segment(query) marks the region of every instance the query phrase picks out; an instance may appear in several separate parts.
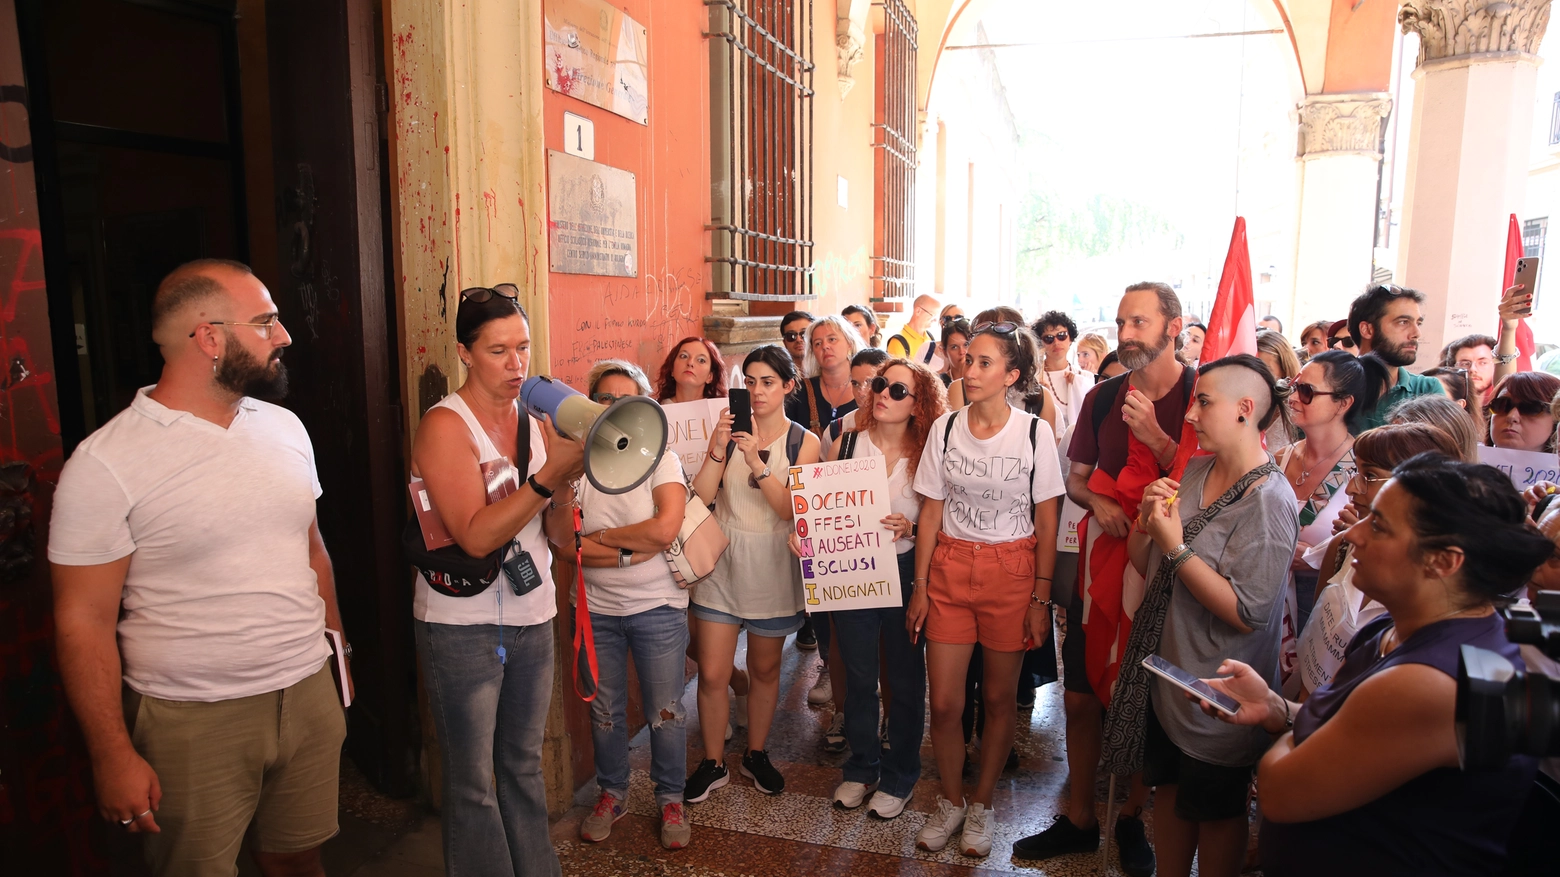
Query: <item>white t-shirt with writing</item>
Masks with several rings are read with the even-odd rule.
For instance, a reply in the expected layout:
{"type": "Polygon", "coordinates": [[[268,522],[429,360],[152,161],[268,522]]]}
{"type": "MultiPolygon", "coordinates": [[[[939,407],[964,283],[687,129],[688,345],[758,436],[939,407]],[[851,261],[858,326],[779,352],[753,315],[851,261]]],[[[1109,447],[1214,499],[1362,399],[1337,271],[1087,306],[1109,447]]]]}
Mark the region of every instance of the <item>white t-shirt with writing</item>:
{"type": "Polygon", "coordinates": [[[309,533],[321,492],[309,435],[292,411],[246,397],[228,428],[157,403],[142,388],[129,407],[87,438],[66,462],[55,496],[48,555],[53,563],[74,566],[102,565],[130,556],[117,628],[124,683],[143,695],[174,701],[221,701],[281,690],[315,673],[330,654],[324,634],[324,605],[310,561],[309,533]]]}
{"type": "Polygon", "coordinates": [[[1064,494],[1055,438],[1048,423],[1038,420],[1033,448],[1028,437],[1031,423],[1037,418],[1011,405],[1008,420],[1000,432],[986,440],[977,439],[968,429],[968,408],[942,416],[933,425],[913,482],[916,491],[927,498],[944,501],[941,530],[955,539],[986,543],[1002,543],[1026,538],[1034,533],[1032,505],[1064,494]],[[943,447],[948,418],[956,418],[948,446],[943,447]]]}
{"type": "MultiPolygon", "coordinates": [[[[584,567],[589,612],[618,617],[634,615],[662,606],[687,608],[690,592],[677,586],[663,552],[649,560],[626,567],[584,567]]],[[[626,527],[651,519],[657,513],[652,491],[665,484],[685,485],[683,470],[676,454],[664,453],[652,476],[638,487],[623,494],[611,495],[599,492],[586,477],[580,480],[579,494],[584,533],[593,533],[606,528],[626,527]]],[[[686,502],[686,492],[679,494],[679,502],[686,502]]]]}

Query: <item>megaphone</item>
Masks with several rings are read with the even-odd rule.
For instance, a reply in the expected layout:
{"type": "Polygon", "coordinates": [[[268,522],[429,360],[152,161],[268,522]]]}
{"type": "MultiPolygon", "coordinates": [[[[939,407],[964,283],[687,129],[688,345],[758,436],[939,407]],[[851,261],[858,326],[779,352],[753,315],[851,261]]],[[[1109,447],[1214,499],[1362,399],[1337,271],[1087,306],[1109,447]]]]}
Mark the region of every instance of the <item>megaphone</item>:
{"type": "Polygon", "coordinates": [[[668,428],[664,410],[653,400],[644,396],[621,397],[610,406],[600,405],[563,383],[546,376],[534,376],[525,381],[521,390],[521,402],[535,417],[548,416],[561,436],[585,442],[584,471],[592,486],[606,494],[623,494],[639,486],[653,473],[666,449],[668,428]]]}

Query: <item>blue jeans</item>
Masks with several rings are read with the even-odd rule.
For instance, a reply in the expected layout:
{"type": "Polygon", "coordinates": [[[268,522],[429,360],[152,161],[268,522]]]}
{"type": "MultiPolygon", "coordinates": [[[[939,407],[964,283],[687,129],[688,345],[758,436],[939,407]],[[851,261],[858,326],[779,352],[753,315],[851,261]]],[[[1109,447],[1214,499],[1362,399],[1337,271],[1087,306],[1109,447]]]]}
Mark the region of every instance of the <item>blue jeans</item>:
{"type": "MultiPolygon", "coordinates": [[[[893,797],[906,798],[911,794],[921,772],[920,746],[925,724],[926,677],[924,641],[912,645],[905,625],[909,591],[901,586],[903,601],[900,607],[829,612],[838,639],[847,679],[847,693],[844,706],[845,736],[852,752],[843,769],[844,780],[869,784],[880,781],[879,789],[893,797]],[[886,661],[887,681],[892,701],[888,722],[888,752],[882,750],[878,737],[879,701],[875,690],[879,679],[879,648],[880,636],[886,661]]],[[[914,551],[898,555],[900,583],[909,583],[914,575],[914,551]]]]}
{"type": "Polygon", "coordinates": [[[495,653],[501,631],[498,625],[455,625],[415,622],[416,639],[442,758],[443,794],[441,811],[446,874],[450,877],[534,877],[560,874],[560,864],[550,840],[546,797],[541,765],[544,732],[552,691],[554,656],[554,632],[551,621],[534,626],[502,626],[507,663],[501,665],[495,653]]]}
{"type": "Polygon", "coordinates": [[[598,659],[598,692],[591,705],[592,727],[598,787],[623,801],[627,798],[630,778],[626,708],[628,656],[632,655],[641,690],[643,711],[651,730],[651,772],[658,807],[682,801],[687,772],[686,717],[682,696],[685,685],[685,654],[689,641],[686,610],[663,605],[634,615],[616,616],[590,613],[598,659]],[[672,715],[664,719],[662,710],[672,715]]]}

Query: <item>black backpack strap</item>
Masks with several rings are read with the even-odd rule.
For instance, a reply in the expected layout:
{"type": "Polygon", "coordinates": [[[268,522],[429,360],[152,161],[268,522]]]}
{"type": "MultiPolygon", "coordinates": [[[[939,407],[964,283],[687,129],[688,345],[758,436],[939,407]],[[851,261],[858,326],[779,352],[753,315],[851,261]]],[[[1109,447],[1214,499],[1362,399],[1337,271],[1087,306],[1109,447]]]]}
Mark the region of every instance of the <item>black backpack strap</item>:
{"type": "Polygon", "coordinates": [[[807,431],[804,427],[793,421],[789,427],[785,449],[789,465],[795,465],[804,441],[807,431]]]}
{"type": "Polygon", "coordinates": [[[1187,403],[1188,407],[1195,391],[1195,386],[1198,375],[1197,370],[1189,366],[1183,366],[1182,378],[1183,400],[1187,403]]]}
{"type": "Polygon", "coordinates": [[[519,419],[517,425],[517,449],[516,458],[513,463],[520,473],[520,481],[523,485],[530,475],[531,451],[531,417],[527,409],[523,405],[519,405],[519,419]]]}
{"type": "Polygon", "coordinates": [[[1093,405],[1091,411],[1091,421],[1093,426],[1096,443],[1097,443],[1100,430],[1130,372],[1116,376],[1096,385],[1093,405]]]}
{"type": "Polygon", "coordinates": [[[859,434],[857,431],[851,431],[843,434],[841,440],[840,454],[839,459],[843,460],[848,459],[852,459],[859,434]]]}
{"type": "Polygon", "coordinates": [[[944,453],[946,454],[957,415],[955,411],[949,418],[945,426],[944,443],[944,453]]]}
{"type": "Polygon", "coordinates": [[[1037,450],[1037,428],[1040,420],[1039,416],[1031,414],[1031,422],[1028,433],[1032,453],[1037,450]]]}

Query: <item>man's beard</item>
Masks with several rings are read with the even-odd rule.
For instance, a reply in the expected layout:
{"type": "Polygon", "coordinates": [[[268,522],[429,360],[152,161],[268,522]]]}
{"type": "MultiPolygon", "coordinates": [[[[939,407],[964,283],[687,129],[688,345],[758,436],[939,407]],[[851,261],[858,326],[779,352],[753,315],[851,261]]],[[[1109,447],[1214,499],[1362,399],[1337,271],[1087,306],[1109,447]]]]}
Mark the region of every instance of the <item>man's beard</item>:
{"type": "Polygon", "coordinates": [[[1395,344],[1383,339],[1373,345],[1371,351],[1392,366],[1399,367],[1412,365],[1415,361],[1417,353],[1417,343],[1413,352],[1409,352],[1405,349],[1407,344],[1395,344]]]}
{"type": "Polygon", "coordinates": [[[1156,346],[1150,348],[1138,342],[1122,342],[1117,348],[1118,358],[1121,365],[1129,370],[1136,370],[1146,367],[1160,356],[1173,342],[1173,336],[1166,330],[1156,346]]]}
{"type": "Polygon", "coordinates": [[[286,367],[280,360],[280,350],[276,351],[268,361],[263,363],[236,342],[227,346],[228,354],[220,362],[214,377],[217,384],[239,395],[266,400],[279,400],[285,397],[288,387],[288,377],[286,367]]]}

